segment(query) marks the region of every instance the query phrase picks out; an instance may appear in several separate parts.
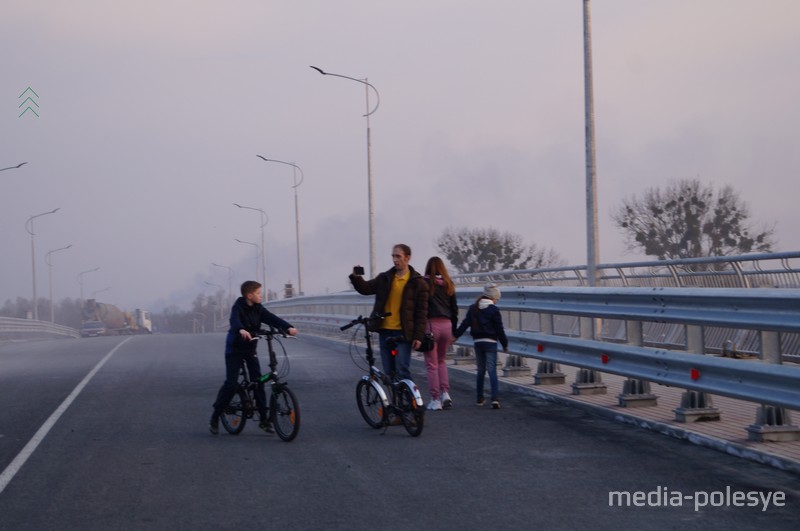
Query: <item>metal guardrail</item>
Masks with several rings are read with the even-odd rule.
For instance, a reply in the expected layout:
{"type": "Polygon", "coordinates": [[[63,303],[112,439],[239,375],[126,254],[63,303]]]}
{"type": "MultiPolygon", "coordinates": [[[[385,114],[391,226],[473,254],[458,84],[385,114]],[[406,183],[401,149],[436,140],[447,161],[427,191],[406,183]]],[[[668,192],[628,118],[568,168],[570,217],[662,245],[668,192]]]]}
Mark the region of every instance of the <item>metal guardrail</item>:
{"type": "MultiPolygon", "coordinates": [[[[800,409],[800,367],[781,364],[780,347],[782,335],[800,333],[800,289],[739,289],[515,287],[505,286],[498,306],[503,314],[510,342],[509,352],[520,356],[561,363],[683,388],[793,409],[800,409]],[[721,326],[755,331],[759,338],[761,360],[747,361],[705,355],[704,329],[721,326]],[[686,352],[646,346],[642,331],[646,324],[669,323],[684,327],[684,345],[672,345],[686,352]],[[606,319],[625,322],[626,334],[616,342],[601,340],[602,320],[606,319]],[[578,325],[570,338],[557,334],[553,322],[558,315],[576,318],[578,325]]],[[[307,332],[336,336],[339,327],[358,315],[367,315],[371,311],[373,299],[352,291],[333,295],[297,298],[270,302],[268,307],[295,324],[305,326],[307,332]]],[[[459,305],[463,310],[477,298],[482,289],[462,287],[457,292],[459,305]]],[[[472,345],[468,338],[461,338],[460,345],[472,345]]]]}
{"type": "Polygon", "coordinates": [[[65,337],[80,338],[80,332],[73,328],[42,321],[4,317],[0,317],[0,340],[19,339],[27,339],[65,337]]]}
{"type": "MultiPolygon", "coordinates": [[[[761,253],[733,256],[602,264],[596,266],[601,286],[634,287],[687,287],[748,288],[767,287],[800,288],[800,264],[800,251],[789,252],[761,253]]],[[[453,281],[460,286],[475,286],[490,282],[519,285],[544,286],[562,285],[587,286],[586,265],[519,270],[511,270],[452,275],[453,281]]]]}

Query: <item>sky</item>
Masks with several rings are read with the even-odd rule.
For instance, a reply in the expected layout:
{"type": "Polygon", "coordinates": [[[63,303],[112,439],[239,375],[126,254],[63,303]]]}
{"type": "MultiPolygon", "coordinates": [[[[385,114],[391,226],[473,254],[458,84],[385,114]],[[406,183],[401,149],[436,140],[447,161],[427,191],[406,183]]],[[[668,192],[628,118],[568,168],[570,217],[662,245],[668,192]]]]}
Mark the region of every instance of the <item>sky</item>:
{"type": "MultiPolygon", "coordinates": [[[[303,292],[310,295],[348,290],[347,276],[355,264],[369,265],[367,141],[365,84],[318,73],[308,66],[370,82],[378,91],[381,103],[369,118],[378,272],[391,268],[391,246],[402,241],[413,248],[411,264],[420,270],[436,251],[435,239],[446,227],[493,228],[521,235],[525,242],[553,249],[569,264],[586,264],[586,200],[583,35],[583,3],[579,0],[409,0],[401,3],[354,0],[199,0],[75,1],[5,0],[0,8],[0,41],[3,63],[0,79],[0,168],[28,162],[20,168],[0,172],[0,301],[32,296],[35,266],[37,297],[48,297],[51,271],[54,299],[74,298],[91,296],[124,309],[146,308],[157,312],[172,304],[187,309],[195,296],[263,277],[260,266],[261,208],[268,218],[264,230],[267,287],[274,291],[298,280],[292,166],[261,161],[256,155],[297,164],[304,178],[298,193],[303,292]],[[34,218],[33,261],[28,218],[58,208],[57,212],[34,218]],[[43,261],[50,250],[52,270],[43,261]]],[[[800,87],[800,3],[795,0],[593,0],[591,8],[600,263],[631,262],[646,258],[627,249],[610,216],[624,198],[676,179],[699,179],[717,186],[731,185],[746,200],[756,225],[774,225],[778,251],[800,251],[798,230],[800,87]]]]}

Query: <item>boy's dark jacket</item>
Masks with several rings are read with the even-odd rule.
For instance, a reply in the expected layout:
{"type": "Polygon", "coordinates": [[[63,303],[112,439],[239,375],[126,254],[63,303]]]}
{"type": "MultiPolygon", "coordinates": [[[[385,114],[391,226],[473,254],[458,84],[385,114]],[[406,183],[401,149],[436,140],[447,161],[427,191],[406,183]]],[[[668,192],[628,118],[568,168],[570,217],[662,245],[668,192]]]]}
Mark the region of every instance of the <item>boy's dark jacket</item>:
{"type": "Polygon", "coordinates": [[[257,344],[256,340],[249,341],[242,338],[239,331],[245,329],[253,336],[259,332],[262,323],[269,325],[280,330],[292,329],[292,325],[269,311],[261,304],[248,305],[245,297],[239,297],[233,305],[230,316],[230,326],[226,340],[226,354],[244,354],[255,353],[257,344]]]}

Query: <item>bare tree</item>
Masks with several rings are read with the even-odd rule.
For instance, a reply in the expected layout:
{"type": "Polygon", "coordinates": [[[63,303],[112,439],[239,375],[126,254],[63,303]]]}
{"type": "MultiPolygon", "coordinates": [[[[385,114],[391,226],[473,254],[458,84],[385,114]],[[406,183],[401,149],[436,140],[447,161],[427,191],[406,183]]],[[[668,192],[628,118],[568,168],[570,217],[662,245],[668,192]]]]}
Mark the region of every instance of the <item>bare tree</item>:
{"type": "Polygon", "coordinates": [[[476,229],[447,227],[436,241],[436,245],[453,267],[460,273],[468,273],[517,269],[530,269],[563,265],[563,261],[554,250],[541,248],[535,244],[525,245],[520,235],[509,232],[501,232],[493,228],[480,228],[476,229]]]}
{"type": "Polygon", "coordinates": [[[724,186],[718,192],[710,185],[706,185],[695,179],[670,182],[663,190],[658,187],[649,188],[641,197],[633,196],[624,199],[619,207],[612,215],[613,221],[623,233],[629,250],[643,250],[645,254],[660,259],[671,259],[734,255],[752,252],[771,252],[774,244],[774,227],[755,230],[750,223],[750,214],[748,206],[730,186],[724,186]]]}

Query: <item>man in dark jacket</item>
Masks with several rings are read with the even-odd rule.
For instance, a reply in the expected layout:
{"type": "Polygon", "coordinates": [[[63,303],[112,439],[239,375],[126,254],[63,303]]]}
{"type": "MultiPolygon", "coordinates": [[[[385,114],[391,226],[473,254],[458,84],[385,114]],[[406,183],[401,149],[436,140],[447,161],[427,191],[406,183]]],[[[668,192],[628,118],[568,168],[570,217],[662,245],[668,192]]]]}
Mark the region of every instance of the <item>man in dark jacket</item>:
{"type": "Polygon", "coordinates": [[[354,271],[349,277],[356,291],[363,295],[375,295],[373,315],[386,315],[376,327],[379,333],[382,365],[385,373],[392,374],[395,368],[391,349],[387,344],[387,339],[395,337],[399,340],[396,347],[396,374],[402,379],[411,379],[410,367],[411,349],[418,349],[426,331],[428,306],[429,288],[422,276],[409,265],[411,254],[411,248],[403,243],[393,246],[392,255],[394,267],[370,280],[366,280],[354,271]]]}
{"type": "MultiPolygon", "coordinates": [[[[230,327],[226,338],[225,351],[226,378],[218,393],[217,399],[213,405],[213,412],[209,424],[209,430],[214,435],[218,434],[219,418],[236,392],[242,362],[246,364],[251,381],[257,381],[261,376],[260,364],[256,352],[257,342],[254,338],[260,330],[262,323],[286,332],[294,337],[298,331],[290,324],[264,308],[261,303],[262,297],[261,284],[255,281],[245,281],[241,287],[241,296],[233,305],[230,316],[230,327]]],[[[260,383],[257,388],[256,398],[260,419],[259,427],[266,432],[272,432],[267,413],[266,394],[264,390],[264,384],[260,383]]]]}

